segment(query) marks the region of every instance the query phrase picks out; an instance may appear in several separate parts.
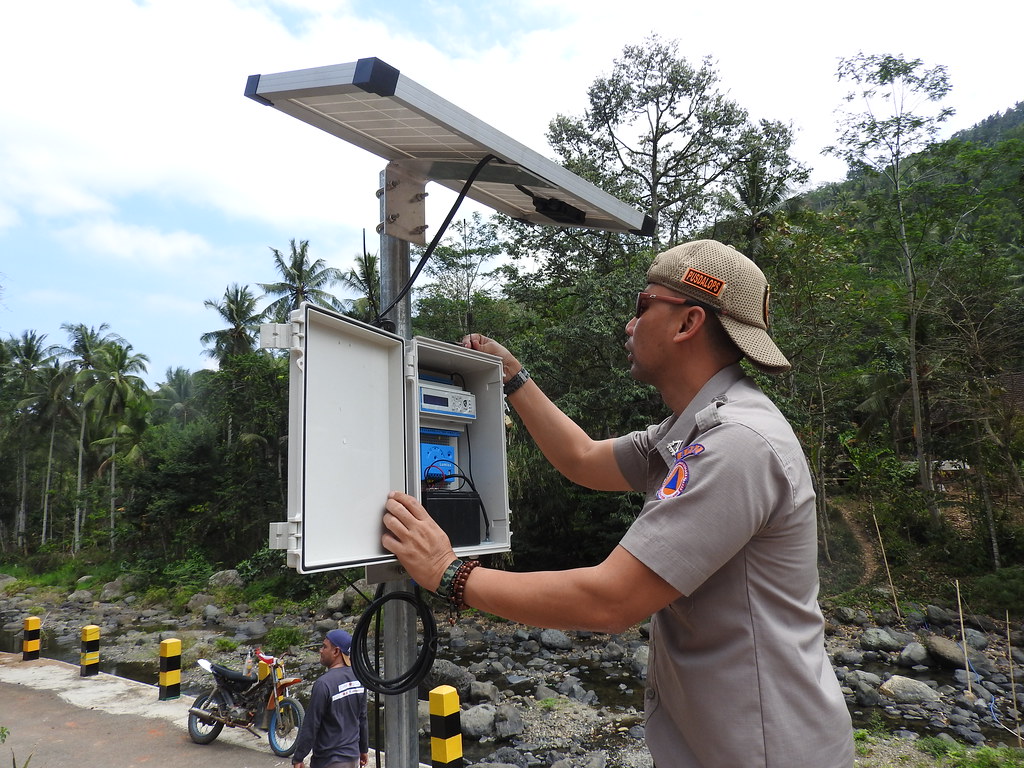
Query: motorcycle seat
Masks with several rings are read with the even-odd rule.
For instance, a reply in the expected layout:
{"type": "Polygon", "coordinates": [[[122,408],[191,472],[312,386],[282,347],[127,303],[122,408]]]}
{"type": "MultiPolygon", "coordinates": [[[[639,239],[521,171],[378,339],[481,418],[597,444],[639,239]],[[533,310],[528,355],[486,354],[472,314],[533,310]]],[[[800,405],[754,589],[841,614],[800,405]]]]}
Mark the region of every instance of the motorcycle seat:
{"type": "Polygon", "coordinates": [[[258,681],[258,676],[255,674],[248,675],[218,664],[212,664],[211,667],[215,674],[222,676],[228,680],[233,682],[253,684],[258,681]]]}

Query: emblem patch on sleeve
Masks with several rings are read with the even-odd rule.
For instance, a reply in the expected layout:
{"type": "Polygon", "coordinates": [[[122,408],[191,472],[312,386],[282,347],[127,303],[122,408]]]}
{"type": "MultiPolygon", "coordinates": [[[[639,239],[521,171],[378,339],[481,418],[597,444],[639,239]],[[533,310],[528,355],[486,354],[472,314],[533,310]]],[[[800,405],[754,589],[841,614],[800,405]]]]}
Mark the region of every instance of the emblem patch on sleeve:
{"type": "Polygon", "coordinates": [[[700,454],[705,450],[704,446],[698,443],[694,443],[677,450],[674,454],[675,462],[656,494],[659,499],[667,499],[680,495],[685,489],[688,483],[690,475],[686,459],[700,454]]]}

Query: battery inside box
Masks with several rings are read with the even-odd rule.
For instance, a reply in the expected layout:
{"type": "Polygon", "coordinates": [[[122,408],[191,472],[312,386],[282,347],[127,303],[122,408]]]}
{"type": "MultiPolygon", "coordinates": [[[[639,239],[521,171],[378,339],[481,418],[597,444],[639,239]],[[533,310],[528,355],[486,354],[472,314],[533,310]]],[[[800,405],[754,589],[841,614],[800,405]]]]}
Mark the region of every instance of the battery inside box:
{"type": "Polygon", "coordinates": [[[453,547],[476,546],[481,543],[481,524],[482,514],[479,494],[472,491],[453,491],[424,489],[422,503],[426,510],[448,536],[453,547]]]}

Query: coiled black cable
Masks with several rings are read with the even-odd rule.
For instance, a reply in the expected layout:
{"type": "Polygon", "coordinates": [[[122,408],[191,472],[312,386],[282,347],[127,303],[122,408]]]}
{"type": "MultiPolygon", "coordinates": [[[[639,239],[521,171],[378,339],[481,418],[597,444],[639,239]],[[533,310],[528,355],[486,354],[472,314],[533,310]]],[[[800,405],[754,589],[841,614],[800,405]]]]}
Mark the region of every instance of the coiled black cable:
{"type": "Polygon", "coordinates": [[[386,695],[397,695],[416,688],[429,672],[436,657],[438,639],[436,623],[432,612],[424,600],[419,586],[415,587],[415,592],[399,591],[384,593],[384,584],[377,586],[375,598],[360,618],[353,631],[352,652],[352,666],[357,677],[369,690],[386,695]],[[378,672],[380,665],[380,639],[382,635],[380,615],[385,604],[391,600],[401,600],[414,606],[423,628],[423,640],[415,662],[409,669],[392,678],[384,678],[378,672]],[[377,664],[373,665],[367,645],[370,622],[377,618],[376,638],[377,664]]]}

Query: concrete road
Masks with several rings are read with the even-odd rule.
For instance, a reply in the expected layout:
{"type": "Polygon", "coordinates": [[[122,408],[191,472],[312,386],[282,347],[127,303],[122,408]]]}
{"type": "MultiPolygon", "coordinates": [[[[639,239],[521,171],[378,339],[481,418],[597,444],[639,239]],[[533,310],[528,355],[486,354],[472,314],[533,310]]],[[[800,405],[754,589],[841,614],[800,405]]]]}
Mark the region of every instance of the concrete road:
{"type": "Polygon", "coordinates": [[[217,740],[207,746],[193,743],[187,734],[187,710],[193,700],[191,696],[169,701],[159,701],[157,687],[103,673],[83,679],[78,666],[50,659],[21,662],[21,654],[0,653],[0,725],[9,730],[7,741],[0,748],[0,765],[7,765],[12,753],[15,765],[21,767],[31,755],[30,768],[119,766],[145,768],[211,768],[286,768],[291,761],[274,755],[265,736],[258,739],[247,731],[226,727],[217,740]]]}

